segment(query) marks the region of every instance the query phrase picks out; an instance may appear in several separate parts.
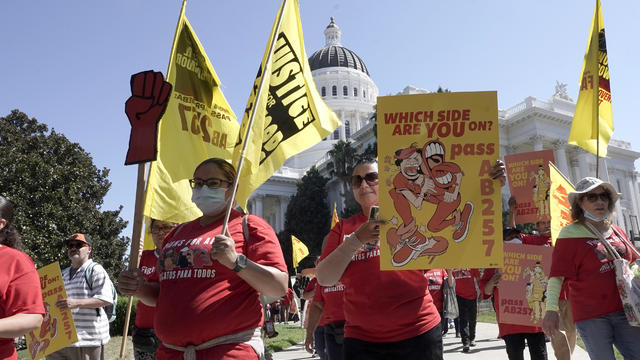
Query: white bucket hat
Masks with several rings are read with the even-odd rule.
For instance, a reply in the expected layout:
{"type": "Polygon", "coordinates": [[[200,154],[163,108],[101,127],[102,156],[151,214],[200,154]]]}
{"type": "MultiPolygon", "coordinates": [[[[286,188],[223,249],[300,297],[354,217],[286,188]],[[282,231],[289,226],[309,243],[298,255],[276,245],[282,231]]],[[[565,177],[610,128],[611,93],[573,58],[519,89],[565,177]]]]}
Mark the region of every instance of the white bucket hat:
{"type": "Polygon", "coordinates": [[[569,193],[568,199],[572,207],[574,207],[580,195],[587,193],[596,188],[602,186],[610,194],[612,203],[615,203],[621,196],[610,183],[604,182],[598,178],[590,177],[585,177],[576,184],[575,191],[569,193]]]}

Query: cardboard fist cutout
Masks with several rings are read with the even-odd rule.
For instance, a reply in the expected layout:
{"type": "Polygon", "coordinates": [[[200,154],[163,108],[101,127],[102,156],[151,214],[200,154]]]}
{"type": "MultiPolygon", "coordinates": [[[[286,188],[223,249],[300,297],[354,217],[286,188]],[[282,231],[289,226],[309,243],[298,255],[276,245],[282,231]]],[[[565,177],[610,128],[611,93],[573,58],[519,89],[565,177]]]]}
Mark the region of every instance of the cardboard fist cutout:
{"type": "Polygon", "coordinates": [[[132,94],[125,103],[125,112],[129,120],[131,127],[129,146],[125,162],[125,165],[129,165],[156,160],[157,154],[157,146],[158,124],[164,113],[168,104],[172,90],[172,84],[164,80],[163,73],[150,70],[132,75],[130,81],[132,94]]]}

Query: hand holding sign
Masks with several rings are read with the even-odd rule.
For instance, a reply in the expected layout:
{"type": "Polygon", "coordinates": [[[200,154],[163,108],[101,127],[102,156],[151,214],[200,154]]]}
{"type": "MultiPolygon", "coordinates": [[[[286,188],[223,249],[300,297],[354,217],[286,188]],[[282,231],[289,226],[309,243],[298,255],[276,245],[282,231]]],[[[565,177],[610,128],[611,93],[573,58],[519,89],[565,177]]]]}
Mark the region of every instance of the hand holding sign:
{"type": "Polygon", "coordinates": [[[149,70],[132,75],[130,80],[131,86],[131,95],[125,104],[125,111],[131,125],[131,131],[129,145],[125,165],[129,165],[148,161],[152,161],[156,159],[157,149],[157,126],[166,109],[172,89],[172,85],[164,80],[162,73],[149,70]]]}

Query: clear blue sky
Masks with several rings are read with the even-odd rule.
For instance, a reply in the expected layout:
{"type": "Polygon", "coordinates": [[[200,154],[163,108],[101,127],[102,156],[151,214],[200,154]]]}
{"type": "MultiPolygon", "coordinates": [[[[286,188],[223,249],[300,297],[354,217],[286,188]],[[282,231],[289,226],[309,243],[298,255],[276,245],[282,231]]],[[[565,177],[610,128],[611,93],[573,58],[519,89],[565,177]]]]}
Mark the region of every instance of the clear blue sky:
{"type": "MultiPolygon", "coordinates": [[[[439,85],[455,91],[498,90],[499,108],[506,109],[531,95],[546,100],[553,94],[556,80],[568,84],[569,95],[577,100],[579,78],[595,1],[589,0],[488,1],[466,0],[438,1],[301,0],[300,8],[307,55],[324,46],[323,31],[332,15],[341,29],[343,46],[355,51],[365,62],[382,95],[396,93],[409,84],[435,91],[439,85]]],[[[123,206],[122,218],[132,221],[135,192],[136,166],[123,166],[130,128],[124,112],[124,103],[130,94],[129,79],[131,74],[148,69],[165,71],[182,0],[143,1],[139,0],[79,1],[16,1],[2,1],[3,19],[0,34],[1,57],[0,117],[17,108],[62,133],[90,153],[98,167],[109,167],[112,187],[105,199],[103,211],[123,206]]],[[[222,82],[224,93],[237,115],[244,109],[280,0],[217,1],[191,0],[187,5],[186,13],[222,82]]],[[[610,66],[615,138],[631,142],[634,150],[640,151],[636,109],[639,103],[640,67],[640,2],[633,0],[602,0],[610,66]]],[[[131,226],[122,235],[131,236],[131,226]]]]}

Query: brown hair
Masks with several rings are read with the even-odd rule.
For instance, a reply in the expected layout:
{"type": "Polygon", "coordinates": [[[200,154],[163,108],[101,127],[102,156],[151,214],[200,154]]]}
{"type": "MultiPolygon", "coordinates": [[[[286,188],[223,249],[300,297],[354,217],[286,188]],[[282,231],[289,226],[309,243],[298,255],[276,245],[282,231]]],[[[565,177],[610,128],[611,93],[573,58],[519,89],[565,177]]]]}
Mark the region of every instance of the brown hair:
{"type": "Polygon", "coordinates": [[[200,163],[195,169],[194,173],[201,167],[209,164],[213,164],[217,166],[222,172],[227,181],[233,181],[237,175],[235,169],[231,163],[226,160],[219,158],[209,158],[200,163]]]}

